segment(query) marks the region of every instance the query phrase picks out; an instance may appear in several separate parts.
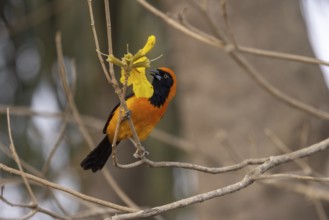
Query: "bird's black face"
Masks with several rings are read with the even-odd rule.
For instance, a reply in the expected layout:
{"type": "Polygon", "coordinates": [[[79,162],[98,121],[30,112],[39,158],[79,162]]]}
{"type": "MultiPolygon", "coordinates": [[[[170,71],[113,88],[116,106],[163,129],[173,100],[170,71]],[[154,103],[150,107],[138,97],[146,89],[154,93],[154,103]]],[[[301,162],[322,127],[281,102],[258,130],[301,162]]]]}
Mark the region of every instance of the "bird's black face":
{"type": "Polygon", "coordinates": [[[152,86],[153,84],[154,93],[150,100],[152,104],[158,107],[161,107],[164,103],[168,97],[170,90],[174,82],[174,80],[171,75],[167,72],[163,70],[159,69],[155,70],[150,72],[153,77],[152,86]]]}
{"type": "Polygon", "coordinates": [[[151,75],[154,77],[153,80],[152,84],[153,86],[157,84],[158,84],[162,87],[165,87],[170,88],[173,84],[173,79],[170,74],[163,70],[159,69],[156,70],[152,71],[151,70],[151,75]]]}

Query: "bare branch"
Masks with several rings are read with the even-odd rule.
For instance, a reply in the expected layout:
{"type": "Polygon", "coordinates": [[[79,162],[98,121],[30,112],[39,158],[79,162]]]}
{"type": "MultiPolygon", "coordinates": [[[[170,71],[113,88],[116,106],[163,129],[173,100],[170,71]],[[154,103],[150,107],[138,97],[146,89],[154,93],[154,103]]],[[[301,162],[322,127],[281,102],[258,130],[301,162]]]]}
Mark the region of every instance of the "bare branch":
{"type": "Polygon", "coordinates": [[[301,158],[312,155],[319,152],[329,149],[329,138],[320,142],[305,148],[286,154],[275,156],[271,156],[269,160],[266,161],[246,174],[242,180],[236,183],[229,185],[228,186],[204,193],[193,196],[164,205],[155,207],[148,209],[139,211],[134,213],[124,214],[119,214],[110,218],[113,220],[131,219],[135,218],[152,216],[171,210],[212,199],[213,198],[223,196],[240,190],[249,186],[259,177],[264,173],[273,168],[278,166],[295,160],[301,158]]]}
{"type": "Polygon", "coordinates": [[[20,174],[28,191],[28,192],[33,204],[33,206],[37,207],[37,200],[26,177],[21,164],[20,161],[19,157],[16,151],[12,136],[11,132],[10,113],[9,108],[7,108],[7,120],[8,132],[10,143],[10,150],[17,165],[21,173],[22,174],[20,174]]]}
{"type": "Polygon", "coordinates": [[[271,84],[252,66],[247,62],[247,60],[238,54],[234,52],[231,52],[230,55],[246,72],[249,75],[266,91],[274,97],[280,101],[296,109],[297,109],[314,116],[320,119],[327,120],[329,120],[329,113],[315,108],[311,106],[289,96],[282,92],[271,84]]]}
{"type": "Polygon", "coordinates": [[[263,180],[266,179],[292,179],[308,181],[321,182],[325,182],[329,183],[329,177],[316,177],[300,175],[292,174],[271,174],[267,175],[263,175],[255,179],[263,180]]]}
{"type": "MultiPolygon", "coordinates": [[[[202,36],[194,32],[180,24],[176,21],[165,14],[150,4],[145,0],[137,0],[142,6],[158,17],[159,17],[166,23],[172,27],[183,32],[191,37],[207,44],[215,47],[221,49],[225,49],[225,47],[231,48],[234,46],[231,44],[224,44],[224,42],[212,37],[212,36],[205,33],[204,32],[202,36]]],[[[309,57],[292,54],[279,52],[270,51],[237,45],[237,50],[246,53],[253,55],[264,57],[279,59],[283,60],[299,62],[317,65],[322,65],[329,66],[329,62],[309,57]]]]}
{"type": "MultiPolygon", "coordinates": [[[[265,133],[269,138],[275,145],[276,146],[284,153],[289,153],[293,151],[289,149],[274,133],[274,132],[266,128],[265,133]]],[[[300,159],[296,159],[295,162],[304,172],[304,173],[308,175],[312,173],[312,169],[311,168],[307,163],[300,159]]]]}
{"type": "Polygon", "coordinates": [[[308,185],[307,185],[300,183],[279,182],[277,181],[273,182],[272,180],[264,180],[264,184],[265,183],[274,187],[289,191],[289,192],[293,192],[304,196],[307,198],[314,200],[322,200],[328,202],[329,202],[329,194],[327,189],[324,189],[319,187],[315,187],[308,185]]]}
{"type": "Polygon", "coordinates": [[[16,204],[11,202],[4,197],[5,196],[0,195],[0,200],[1,200],[8,205],[14,207],[27,208],[32,210],[27,214],[25,216],[18,218],[21,219],[28,219],[34,215],[38,212],[43,213],[57,219],[67,220],[71,218],[69,218],[59,215],[56,213],[49,210],[45,209],[40,206],[35,207],[35,205],[27,204],[16,204]]]}
{"type": "Polygon", "coordinates": [[[111,78],[107,70],[107,68],[101,54],[97,52],[97,51],[101,51],[99,45],[99,43],[96,29],[95,24],[93,13],[92,2],[92,0],[87,0],[89,9],[89,13],[91,21],[91,26],[94,38],[95,46],[96,46],[96,52],[103,70],[103,71],[105,74],[106,79],[110,82],[111,82],[111,78]]]}
{"type": "MultiPolygon", "coordinates": [[[[121,211],[126,212],[133,212],[138,210],[134,209],[123,206],[118,205],[113,203],[98,199],[94,197],[89,196],[59,185],[41,178],[35,176],[24,172],[24,176],[28,179],[32,181],[36,182],[45,186],[51,188],[58,190],[76,197],[86,201],[111,208],[121,211]]],[[[18,170],[9,167],[1,163],[0,164],[0,170],[2,170],[5,172],[16,175],[22,175],[22,172],[18,170]]]]}
{"type": "MultiPolygon", "coordinates": [[[[43,175],[41,173],[41,172],[36,169],[27,162],[20,158],[20,161],[23,168],[28,171],[37,176],[43,175]]],[[[11,158],[13,158],[13,156],[10,152],[10,150],[6,149],[7,145],[6,147],[3,143],[0,142],[0,150],[7,156],[11,158]]]]}
{"type": "Polygon", "coordinates": [[[42,169],[42,174],[45,175],[47,173],[52,159],[60,145],[63,139],[67,125],[67,121],[66,116],[68,113],[68,109],[66,109],[64,113],[64,122],[62,122],[60,129],[59,134],[53,147],[52,148],[50,153],[42,169]]]}
{"type": "Polygon", "coordinates": [[[239,170],[250,165],[258,165],[263,163],[270,159],[268,158],[247,159],[246,159],[239,163],[227,166],[221,167],[208,167],[200,165],[188,163],[176,162],[167,162],[169,161],[155,162],[150,160],[146,158],[141,159],[149,166],[153,168],[166,167],[171,167],[187,169],[194,170],[211,174],[217,174],[230,172],[234,171],[239,170]]]}

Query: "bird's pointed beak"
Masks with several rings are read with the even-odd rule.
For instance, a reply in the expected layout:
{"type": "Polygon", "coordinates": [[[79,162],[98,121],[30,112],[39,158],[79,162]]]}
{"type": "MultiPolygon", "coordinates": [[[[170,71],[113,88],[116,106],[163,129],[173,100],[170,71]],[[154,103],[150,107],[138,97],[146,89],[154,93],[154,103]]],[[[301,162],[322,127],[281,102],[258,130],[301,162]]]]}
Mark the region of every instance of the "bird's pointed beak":
{"type": "Polygon", "coordinates": [[[158,80],[161,80],[162,78],[158,70],[154,70],[150,71],[150,74],[155,78],[158,80]]]}

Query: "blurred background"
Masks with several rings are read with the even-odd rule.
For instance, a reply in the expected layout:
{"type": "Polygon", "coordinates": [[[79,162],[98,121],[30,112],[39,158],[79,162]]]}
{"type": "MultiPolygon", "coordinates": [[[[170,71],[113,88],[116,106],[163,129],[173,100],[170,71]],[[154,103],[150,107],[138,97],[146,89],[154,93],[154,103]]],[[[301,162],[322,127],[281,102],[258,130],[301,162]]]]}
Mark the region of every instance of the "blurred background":
{"type": "MultiPolygon", "coordinates": [[[[90,149],[75,123],[59,114],[67,109],[67,104],[59,76],[55,44],[55,33],[61,31],[65,62],[69,68],[74,60],[77,76],[68,70],[68,80],[74,91],[76,104],[95,143],[102,139],[101,129],[113,107],[118,101],[112,88],[105,79],[95,49],[95,45],[91,29],[87,1],[75,0],[5,0],[0,2],[0,162],[16,168],[16,163],[5,154],[9,144],[6,115],[6,108],[10,106],[12,134],[17,151],[22,160],[31,165],[36,174],[41,171],[48,180],[95,197],[124,205],[101,173],[85,172],[78,166],[90,149]],[[56,144],[58,147],[47,169],[44,165],[56,144]]],[[[150,153],[150,159],[157,161],[182,161],[212,166],[224,166],[252,157],[262,157],[283,153],[270,140],[264,131],[269,130],[292,150],[304,147],[328,137],[328,123],[291,108],[271,96],[258,86],[225,52],[199,42],[169,27],[135,1],[127,0],[111,0],[110,4],[114,53],[116,57],[121,57],[127,49],[134,53],[145,44],[147,37],[152,34],[156,35],[157,42],[149,57],[155,58],[162,54],[162,58],[152,62],[152,68],[166,66],[175,70],[178,78],[178,90],[177,95],[157,129],[144,144],[150,153]],[[174,145],[174,136],[190,148],[183,150],[174,145]]],[[[317,26],[311,20],[313,14],[327,14],[323,10],[308,11],[311,1],[300,2],[295,0],[282,1],[264,0],[244,1],[232,0],[227,2],[230,19],[237,42],[245,46],[315,57],[308,37],[317,32],[310,28],[317,26]]],[[[164,219],[270,219],[320,219],[319,209],[326,218],[329,208],[328,201],[313,200],[277,184],[257,183],[252,186],[234,194],[163,214],[164,219]]],[[[109,161],[106,166],[126,194],[141,207],[152,207],[228,185],[241,179],[247,170],[217,175],[213,175],[179,169],[150,169],[144,166],[131,169],[118,169],[109,161]]],[[[271,59],[245,54],[246,59],[267,79],[283,92],[317,108],[329,111],[328,91],[319,66],[302,63],[271,59]]],[[[208,13],[215,22],[217,28],[224,28],[219,1],[169,1],[152,1],[153,5],[172,15],[183,13],[186,20],[195,27],[212,35],[213,30],[198,8],[198,4],[208,6],[208,13]]],[[[72,217],[87,207],[66,194],[55,191],[53,196],[46,187],[33,186],[41,206],[62,214],[54,196],[72,217]]],[[[0,171],[0,185],[4,187],[3,196],[13,203],[28,203],[28,197],[24,186],[16,178],[0,171]]],[[[103,0],[93,0],[95,22],[102,52],[107,53],[107,40],[103,0]]],[[[305,160],[315,172],[329,176],[328,151],[305,160]]],[[[17,219],[29,210],[10,206],[0,200],[0,217],[17,219]]],[[[127,141],[120,144],[118,151],[119,160],[124,164],[134,161],[132,144],[127,141]]],[[[294,164],[289,164],[274,170],[278,172],[292,172],[302,169],[294,164]]],[[[53,219],[46,215],[38,213],[31,219],[53,219]]],[[[324,7],[329,1],[317,0],[315,5],[324,7]]],[[[321,184],[304,184],[316,188],[329,189],[321,184]]],[[[314,46],[318,40],[313,36],[312,41],[314,46]]],[[[293,181],[283,183],[294,185],[293,181]]],[[[100,219],[96,216],[87,219],[100,219]]]]}

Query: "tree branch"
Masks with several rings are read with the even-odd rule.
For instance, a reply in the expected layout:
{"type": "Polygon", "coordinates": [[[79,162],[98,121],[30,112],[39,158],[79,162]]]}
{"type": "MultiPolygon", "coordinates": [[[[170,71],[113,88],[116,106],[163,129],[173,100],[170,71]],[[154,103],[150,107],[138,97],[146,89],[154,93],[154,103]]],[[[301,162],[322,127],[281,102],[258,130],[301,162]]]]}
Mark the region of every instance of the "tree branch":
{"type": "MultiPolygon", "coordinates": [[[[126,212],[131,212],[138,211],[135,209],[126,207],[102,200],[98,199],[94,197],[88,196],[79,192],[77,192],[68,188],[54,183],[46,180],[27,173],[23,172],[25,177],[30,180],[36,182],[45,186],[51,188],[58,190],[71,195],[80,199],[100,205],[115,209],[116,210],[126,212]]],[[[8,173],[16,175],[22,175],[21,171],[11,168],[1,163],[0,164],[0,170],[1,170],[8,173]]]]}
{"type": "Polygon", "coordinates": [[[329,149],[329,138],[320,142],[299,150],[286,154],[275,156],[271,156],[269,160],[266,161],[246,174],[242,180],[236,183],[229,185],[228,186],[204,193],[193,196],[164,205],[151,208],[151,209],[142,210],[137,212],[126,214],[119,214],[111,218],[111,220],[116,220],[129,219],[152,216],[171,210],[212,199],[213,198],[222,196],[233,193],[247,187],[253,183],[259,177],[264,173],[273,168],[278,166],[295,160],[301,158],[312,155],[319,152],[329,149]]]}

